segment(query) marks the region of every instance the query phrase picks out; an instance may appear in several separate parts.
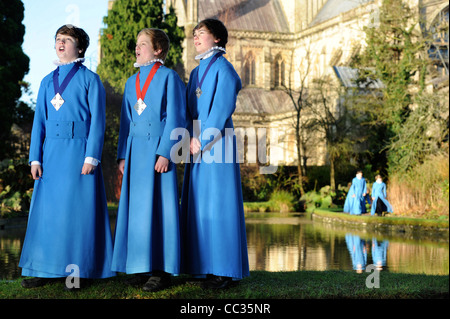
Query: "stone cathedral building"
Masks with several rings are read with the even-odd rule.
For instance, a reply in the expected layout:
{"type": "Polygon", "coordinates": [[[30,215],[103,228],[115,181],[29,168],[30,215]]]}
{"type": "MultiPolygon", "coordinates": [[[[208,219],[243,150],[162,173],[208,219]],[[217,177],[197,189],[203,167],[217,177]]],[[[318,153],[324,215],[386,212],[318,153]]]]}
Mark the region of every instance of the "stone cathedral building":
{"type": "MultiPolygon", "coordinates": [[[[192,69],[199,64],[194,58],[196,54],[193,44],[192,30],[199,21],[206,18],[218,18],[227,26],[229,33],[226,58],[232,63],[242,80],[243,88],[239,94],[236,110],[233,119],[236,128],[245,130],[244,160],[249,163],[254,163],[259,150],[253,141],[260,141],[265,138],[268,145],[269,160],[279,165],[296,165],[297,161],[296,140],[293,125],[295,110],[289,95],[280,88],[287,87],[297,89],[303,80],[306,87],[311,79],[327,76],[340,85],[351,86],[354,73],[348,66],[353,56],[365,47],[363,27],[372,25],[376,28],[378,8],[382,0],[166,0],[166,5],[175,7],[179,25],[184,27],[186,36],[184,43],[184,70],[179,72],[186,82],[192,69]],[[280,133],[277,143],[270,144],[271,128],[280,133]]],[[[410,7],[414,9],[423,22],[421,27],[423,31],[433,33],[436,45],[430,54],[436,62],[437,76],[433,81],[441,82],[443,77],[448,88],[448,2],[441,0],[409,0],[410,7]]],[[[327,165],[326,147],[323,138],[318,136],[310,140],[307,153],[301,155],[308,158],[308,165],[327,165]]]]}
{"type": "MultiPolygon", "coordinates": [[[[238,97],[237,109],[233,117],[236,128],[248,128],[246,139],[254,132],[256,136],[256,140],[260,139],[258,128],[266,128],[269,137],[271,128],[275,128],[282,133],[276,145],[269,145],[270,153],[270,160],[282,165],[295,165],[297,161],[296,141],[293,126],[295,111],[291,98],[280,87],[299,88],[302,78],[306,87],[312,79],[330,75],[333,80],[343,85],[351,86],[352,70],[348,68],[349,63],[354,55],[364,48],[364,37],[363,26],[377,25],[377,8],[381,1],[357,0],[167,0],[166,4],[175,7],[179,25],[184,27],[186,36],[184,44],[184,65],[185,79],[188,79],[190,71],[198,64],[194,58],[196,54],[193,44],[192,30],[199,21],[206,18],[217,18],[223,21],[229,31],[229,40],[226,57],[231,62],[242,79],[243,87],[238,97]]],[[[434,32],[438,46],[435,52],[436,66],[442,77],[446,77],[448,87],[448,2],[440,0],[410,0],[410,7],[414,8],[424,22],[422,26],[424,31],[434,32]]],[[[319,136],[309,147],[308,165],[323,165],[327,163],[325,144],[319,136]]],[[[246,145],[246,162],[251,156],[256,150],[246,145]]]]}

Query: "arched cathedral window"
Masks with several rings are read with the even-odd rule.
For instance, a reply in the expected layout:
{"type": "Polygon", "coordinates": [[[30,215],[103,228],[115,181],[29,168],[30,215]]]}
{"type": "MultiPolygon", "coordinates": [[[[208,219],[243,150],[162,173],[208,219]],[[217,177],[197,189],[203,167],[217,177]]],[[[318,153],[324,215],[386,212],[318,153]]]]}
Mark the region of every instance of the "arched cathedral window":
{"type": "Polygon", "coordinates": [[[281,54],[279,54],[275,57],[274,64],[274,70],[273,75],[274,73],[273,87],[275,88],[286,85],[285,84],[285,62],[281,54]]]}
{"type": "Polygon", "coordinates": [[[244,60],[243,71],[243,86],[255,85],[255,57],[253,53],[254,52],[249,52],[246,56],[244,60]]]}

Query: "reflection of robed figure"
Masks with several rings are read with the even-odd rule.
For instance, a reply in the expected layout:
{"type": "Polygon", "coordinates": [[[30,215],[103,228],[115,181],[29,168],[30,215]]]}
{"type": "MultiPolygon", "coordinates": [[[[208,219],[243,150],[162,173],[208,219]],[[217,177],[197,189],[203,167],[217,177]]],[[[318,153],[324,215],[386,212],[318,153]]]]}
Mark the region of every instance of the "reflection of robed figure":
{"type": "Polygon", "coordinates": [[[353,215],[359,215],[366,212],[365,202],[365,198],[363,195],[367,193],[366,181],[363,177],[359,178],[355,177],[352,181],[352,184],[347,195],[345,202],[343,211],[349,213],[353,215]]]}
{"type": "Polygon", "coordinates": [[[59,66],[55,79],[60,85],[74,67],[78,69],[62,94],[63,103],[51,103],[56,94],[52,74],[47,75],[41,82],[37,100],[31,139],[29,160],[41,162],[43,174],[41,178],[35,181],[26,235],[19,265],[24,276],[49,278],[69,276],[65,268],[73,263],[79,267],[80,278],[102,278],[116,275],[110,270],[112,253],[112,241],[102,171],[99,163],[93,174],[81,175],[83,165],[87,157],[100,160],[103,146],[105,125],[105,92],[99,77],[80,63],[71,63],[59,66]]]}
{"type": "Polygon", "coordinates": [[[386,260],[387,250],[389,243],[387,240],[383,240],[379,245],[376,238],[372,238],[372,254],[373,264],[378,268],[376,269],[380,269],[384,266],[386,266],[386,260]]]}
{"type": "Polygon", "coordinates": [[[359,236],[351,234],[346,234],[345,238],[346,242],[350,255],[352,261],[353,269],[359,272],[365,269],[367,261],[367,252],[365,246],[365,240],[362,240],[359,236]]]}

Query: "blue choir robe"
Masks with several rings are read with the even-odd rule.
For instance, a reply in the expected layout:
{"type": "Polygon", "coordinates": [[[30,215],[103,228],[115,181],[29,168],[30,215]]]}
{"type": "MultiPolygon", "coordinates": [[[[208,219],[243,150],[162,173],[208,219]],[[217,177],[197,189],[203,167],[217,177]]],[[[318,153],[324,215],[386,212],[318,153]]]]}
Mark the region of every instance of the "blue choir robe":
{"type": "MultiPolygon", "coordinates": [[[[26,234],[19,264],[22,269],[22,275],[47,278],[73,276],[78,275],[82,278],[104,278],[116,275],[111,270],[112,248],[112,238],[102,171],[100,162],[92,175],[81,175],[86,156],[100,160],[104,141],[105,121],[105,90],[97,74],[81,65],[62,95],[64,102],[58,112],[50,102],[55,95],[52,72],[42,80],[38,94],[31,137],[29,161],[38,161],[42,164],[43,176],[35,181],[26,234]]],[[[59,66],[59,83],[60,85],[74,64],[59,66]]]]}
{"type": "Polygon", "coordinates": [[[386,198],[386,185],[383,181],[382,183],[374,182],[372,188],[372,195],[373,200],[371,208],[371,215],[374,215],[376,211],[377,203],[378,199],[381,199],[384,204],[385,204],[387,211],[387,212],[392,213],[393,211],[392,207],[386,198]]]}
{"type": "MultiPolygon", "coordinates": [[[[180,274],[180,253],[179,200],[175,162],[170,161],[168,173],[157,173],[154,168],[159,155],[169,159],[173,158],[178,136],[171,139],[171,133],[186,126],[186,115],[185,85],[174,70],[161,66],[155,74],[144,99],[147,106],[140,116],[133,106],[138,102],[135,88],[137,73],[130,77],[126,82],[122,105],[118,149],[118,159],[125,159],[125,164],[114,239],[113,270],[128,273],[149,273],[158,269],[174,275],[180,274]]],[[[154,63],[140,68],[140,79],[141,91],[154,63]]]]}
{"type": "Polygon", "coordinates": [[[365,245],[366,242],[360,236],[351,234],[350,233],[345,235],[346,242],[348,251],[349,251],[352,263],[353,270],[360,271],[365,269],[367,262],[367,251],[365,245]]]}
{"type": "Polygon", "coordinates": [[[185,272],[197,277],[203,277],[208,274],[231,277],[236,281],[249,275],[249,270],[240,169],[237,159],[237,150],[232,115],[236,106],[237,95],[241,88],[241,81],[232,65],[222,56],[213,63],[201,87],[202,95],[198,99],[195,93],[197,76],[202,77],[212,57],[201,60],[200,65],[193,70],[187,87],[188,121],[188,128],[191,135],[201,139],[201,156],[191,156],[186,164],[181,201],[183,226],[183,267],[185,272]]]}
{"type": "Polygon", "coordinates": [[[352,179],[352,184],[347,195],[344,205],[343,211],[351,214],[352,215],[359,215],[366,212],[365,201],[365,197],[362,195],[367,194],[366,181],[364,178],[359,179],[356,177],[352,179]],[[355,195],[355,197],[352,196],[355,195]]]}

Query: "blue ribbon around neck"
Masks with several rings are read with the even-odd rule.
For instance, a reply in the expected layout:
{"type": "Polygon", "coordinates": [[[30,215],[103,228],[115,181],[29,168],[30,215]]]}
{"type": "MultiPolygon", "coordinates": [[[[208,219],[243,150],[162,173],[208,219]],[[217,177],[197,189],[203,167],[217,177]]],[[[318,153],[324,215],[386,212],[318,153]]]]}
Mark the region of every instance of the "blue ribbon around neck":
{"type": "Polygon", "coordinates": [[[79,69],[81,65],[81,62],[76,62],[63,81],[60,87],[58,79],[59,73],[59,65],[53,73],[53,82],[55,94],[55,96],[58,92],[61,96],[64,91],[75,74],[79,69]]]}
{"type": "Polygon", "coordinates": [[[212,65],[218,58],[224,54],[224,52],[220,52],[216,53],[209,63],[200,81],[199,80],[199,71],[198,71],[196,80],[197,88],[201,89],[202,84],[208,72],[212,65]]]}

